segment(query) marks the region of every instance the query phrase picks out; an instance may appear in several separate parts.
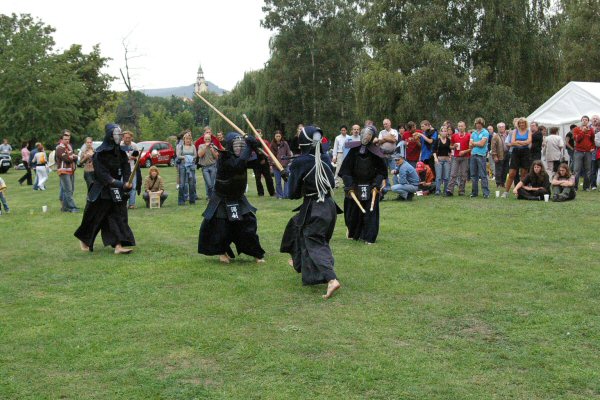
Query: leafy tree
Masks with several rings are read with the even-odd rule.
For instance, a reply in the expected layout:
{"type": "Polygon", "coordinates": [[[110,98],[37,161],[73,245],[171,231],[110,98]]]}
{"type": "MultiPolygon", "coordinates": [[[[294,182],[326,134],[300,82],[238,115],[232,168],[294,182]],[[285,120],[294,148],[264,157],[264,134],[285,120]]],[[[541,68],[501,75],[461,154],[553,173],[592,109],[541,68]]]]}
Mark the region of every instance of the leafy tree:
{"type": "Polygon", "coordinates": [[[560,21],[561,31],[560,44],[562,52],[562,76],[565,81],[600,81],[600,49],[598,45],[600,38],[600,0],[562,0],[564,12],[560,21]]]}

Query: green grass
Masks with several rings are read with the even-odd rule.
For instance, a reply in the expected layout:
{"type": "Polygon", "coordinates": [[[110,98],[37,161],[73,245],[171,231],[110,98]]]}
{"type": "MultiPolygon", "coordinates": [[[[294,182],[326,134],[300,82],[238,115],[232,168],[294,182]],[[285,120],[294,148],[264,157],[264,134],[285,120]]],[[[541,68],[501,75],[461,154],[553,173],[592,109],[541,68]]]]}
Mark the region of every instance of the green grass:
{"type": "MultiPolygon", "coordinates": [[[[133,255],[116,256],[98,240],[95,253],[82,253],[73,235],[82,215],[59,213],[57,176],[52,175],[45,193],[18,186],[19,171],[6,173],[10,214],[0,216],[0,399],[366,399],[600,399],[600,330],[599,193],[581,193],[575,202],[555,204],[511,200],[422,197],[411,203],[383,202],[380,236],[373,247],[347,240],[341,215],[331,243],[342,288],[329,302],[320,299],[325,287],[302,287],[300,277],[287,266],[288,255],[278,253],[283,228],[298,202],[256,197],[251,176],[249,200],[258,207],[259,233],[268,263],[258,266],[246,255],[227,266],[197,253],[197,236],[205,200],[194,206],[177,207],[173,168],[160,168],[171,196],[162,210],[137,209],[130,212],[130,223],[138,242],[133,255]],[[42,214],[41,205],[49,205],[49,213],[42,214]]],[[[76,203],[83,208],[85,195],[82,176],[77,176],[76,203]]]]}

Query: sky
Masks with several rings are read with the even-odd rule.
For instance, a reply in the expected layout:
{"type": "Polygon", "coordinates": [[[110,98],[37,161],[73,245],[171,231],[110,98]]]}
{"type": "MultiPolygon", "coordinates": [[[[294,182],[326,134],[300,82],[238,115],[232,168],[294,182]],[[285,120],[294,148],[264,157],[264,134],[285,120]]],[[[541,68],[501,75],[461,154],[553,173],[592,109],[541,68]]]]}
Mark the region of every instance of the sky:
{"type": "Polygon", "coordinates": [[[135,0],[105,0],[101,1],[69,0],[0,0],[0,14],[30,14],[56,30],[53,36],[56,43],[55,50],[63,50],[74,44],[82,44],[84,53],[90,52],[94,44],[100,44],[101,55],[112,58],[105,72],[118,78],[112,84],[112,90],[126,90],[118,70],[125,67],[123,40],[127,43],[131,57],[129,64],[132,84],[135,90],[183,86],[195,83],[198,68],[201,64],[206,79],[226,90],[231,90],[243,77],[244,72],[262,68],[269,57],[269,39],[273,34],[261,26],[263,0],[170,0],[165,3],[135,0]]]}

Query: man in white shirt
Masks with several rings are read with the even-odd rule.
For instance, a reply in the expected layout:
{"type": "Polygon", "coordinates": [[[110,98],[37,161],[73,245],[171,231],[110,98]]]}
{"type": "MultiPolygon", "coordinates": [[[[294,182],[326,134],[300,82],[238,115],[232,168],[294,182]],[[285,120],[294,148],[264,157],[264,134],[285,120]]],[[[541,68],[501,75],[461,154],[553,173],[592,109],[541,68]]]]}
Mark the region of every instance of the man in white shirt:
{"type": "Polygon", "coordinates": [[[344,124],[340,128],[340,134],[336,137],[334,142],[332,160],[336,167],[335,174],[335,187],[337,188],[339,185],[339,180],[342,179],[337,176],[344,158],[344,152],[345,144],[347,137],[347,128],[344,124]]]}
{"type": "Polygon", "coordinates": [[[4,137],[3,142],[0,146],[0,153],[5,154],[10,154],[11,150],[12,152],[12,148],[11,146],[8,142],[8,139],[4,137]]]}
{"type": "MultiPolygon", "coordinates": [[[[392,157],[399,139],[397,130],[392,128],[391,120],[387,118],[383,120],[383,124],[384,130],[380,131],[378,138],[378,144],[385,157],[385,161],[388,167],[388,172],[396,168],[396,164],[392,157]]],[[[390,188],[390,183],[389,179],[386,179],[386,187],[390,188]]]]}

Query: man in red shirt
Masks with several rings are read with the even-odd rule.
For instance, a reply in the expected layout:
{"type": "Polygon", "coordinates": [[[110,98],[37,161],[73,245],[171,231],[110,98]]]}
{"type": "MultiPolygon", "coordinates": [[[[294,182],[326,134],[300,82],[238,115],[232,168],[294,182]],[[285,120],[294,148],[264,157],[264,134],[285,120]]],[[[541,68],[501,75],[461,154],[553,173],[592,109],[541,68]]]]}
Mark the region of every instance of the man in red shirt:
{"type": "Polygon", "coordinates": [[[595,146],[594,143],[594,131],[589,124],[589,117],[584,115],[581,119],[581,126],[574,128],[573,135],[575,144],[574,155],[574,172],[576,176],[575,183],[575,190],[579,189],[579,180],[580,176],[583,176],[583,189],[586,191],[590,191],[590,178],[592,170],[592,164],[594,157],[595,146]]]}
{"type": "Polygon", "coordinates": [[[405,131],[402,138],[405,142],[406,146],[406,160],[411,166],[416,167],[417,162],[419,161],[421,150],[421,135],[422,131],[416,129],[416,125],[414,121],[410,121],[407,125],[407,131],[405,131]]]}
{"type": "Polygon", "coordinates": [[[468,173],[470,153],[471,151],[469,144],[471,137],[470,133],[466,133],[466,125],[464,121],[460,121],[458,124],[458,133],[454,133],[451,137],[451,143],[450,147],[454,150],[451,166],[451,175],[450,180],[446,194],[446,196],[453,196],[453,191],[458,179],[459,189],[459,196],[465,195],[465,189],[468,173]]]}

